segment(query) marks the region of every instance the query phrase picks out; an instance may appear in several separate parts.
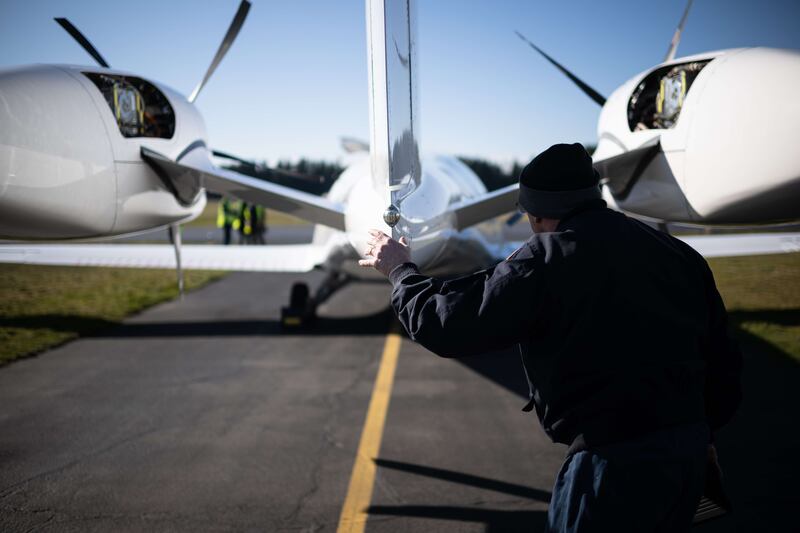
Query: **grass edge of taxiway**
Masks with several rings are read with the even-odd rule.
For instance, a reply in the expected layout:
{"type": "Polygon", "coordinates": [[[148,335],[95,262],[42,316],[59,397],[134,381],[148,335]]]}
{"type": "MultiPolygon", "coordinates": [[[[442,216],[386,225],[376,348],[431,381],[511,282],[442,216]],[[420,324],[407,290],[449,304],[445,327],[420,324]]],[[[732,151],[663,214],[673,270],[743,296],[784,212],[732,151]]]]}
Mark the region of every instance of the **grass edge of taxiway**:
{"type": "MultiPolygon", "coordinates": [[[[87,336],[120,323],[124,318],[160,303],[176,298],[178,294],[175,270],[121,268],[0,265],[0,366],[21,358],[31,356],[79,337],[87,336]]],[[[186,271],[184,275],[186,292],[202,287],[224,276],[223,271],[186,271]]]]}

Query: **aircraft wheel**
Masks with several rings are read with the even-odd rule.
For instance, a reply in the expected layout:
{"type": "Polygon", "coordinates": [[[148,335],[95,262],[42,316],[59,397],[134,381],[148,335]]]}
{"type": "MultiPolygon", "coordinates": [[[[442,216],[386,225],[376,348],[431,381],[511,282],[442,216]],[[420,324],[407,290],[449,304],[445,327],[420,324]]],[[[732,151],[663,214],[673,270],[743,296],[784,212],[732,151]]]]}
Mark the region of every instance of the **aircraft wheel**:
{"type": "Polygon", "coordinates": [[[289,306],[281,309],[281,326],[284,328],[298,328],[307,325],[314,317],[314,307],[310,297],[309,286],[305,283],[299,282],[293,284],[290,293],[289,306]]]}
{"type": "Polygon", "coordinates": [[[292,285],[290,295],[289,307],[299,309],[305,308],[309,302],[309,296],[310,292],[307,283],[297,282],[292,285]]]}

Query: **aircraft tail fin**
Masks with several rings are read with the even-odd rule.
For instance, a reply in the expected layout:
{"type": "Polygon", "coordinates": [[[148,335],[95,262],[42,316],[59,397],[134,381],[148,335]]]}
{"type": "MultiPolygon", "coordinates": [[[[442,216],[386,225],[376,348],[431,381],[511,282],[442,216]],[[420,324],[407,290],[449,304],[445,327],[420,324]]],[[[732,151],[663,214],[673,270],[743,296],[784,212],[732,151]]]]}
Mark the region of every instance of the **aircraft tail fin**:
{"type": "Polygon", "coordinates": [[[386,207],[392,205],[402,212],[401,201],[413,192],[420,184],[422,177],[419,149],[419,135],[417,95],[417,48],[415,16],[416,0],[395,1],[391,0],[366,0],[367,42],[368,48],[370,119],[370,144],[371,174],[375,191],[386,200],[386,207]]]}

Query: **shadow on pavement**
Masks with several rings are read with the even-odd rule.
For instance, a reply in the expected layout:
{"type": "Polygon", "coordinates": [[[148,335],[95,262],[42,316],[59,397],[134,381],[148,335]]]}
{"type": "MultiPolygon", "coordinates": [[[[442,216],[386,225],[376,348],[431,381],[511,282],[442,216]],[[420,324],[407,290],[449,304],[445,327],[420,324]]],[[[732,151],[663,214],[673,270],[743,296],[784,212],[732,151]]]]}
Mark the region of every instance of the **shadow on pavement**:
{"type": "MultiPolygon", "coordinates": [[[[541,531],[546,523],[547,511],[520,511],[482,508],[478,507],[440,506],[430,505],[399,505],[397,506],[372,506],[367,509],[370,516],[387,516],[410,517],[480,523],[485,524],[487,532],[541,531]]],[[[502,493],[546,502],[550,501],[550,493],[539,489],[454,471],[384,459],[376,459],[375,462],[378,467],[392,469],[502,493]]]]}
{"type": "Polygon", "coordinates": [[[369,516],[396,516],[424,518],[465,522],[472,522],[485,524],[487,533],[524,532],[528,533],[542,531],[546,525],[547,511],[512,511],[464,507],[444,506],[402,505],[400,506],[373,506],[368,509],[369,516]]]}
{"type": "Polygon", "coordinates": [[[90,332],[115,326],[119,323],[96,317],[73,315],[51,314],[44,314],[42,315],[29,315],[5,317],[0,318],[0,328],[44,329],[53,331],[72,332],[79,334],[85,334],[90,332]]]}
{"type": "MultiPolygon", "coordinates": [[[[744,393],[741,407],[731,424],[721,430],[716,440],[724,475],[723,481],[733,506],[733,514],[697,527],[701,532],[753,531],[766,530],[778,532],[797,531],[797,509],[800,504],[800,483],[797,476],[800,471],[800,428],[797,423],[798,415],[797,391],[800,387],[800,364],[779,348],[737,327],[734,331],[744,355],[743,384],[744,393]]],[[[793,325],[798,324],[799,310],[780,311],[752,311],[732,312],[729,316],[733,325],[746,321],[793,325]]]]}
{"type": "Polygon", "coordinates": [[[382,468],[387,468],[438,479],[479,488],[546,502],[550,502],[551,492],[530,487],[454,471],[384,459],[375,459],[375,464],[382,468]]]}
{"type": "Polygon", "coordinates": [[[130,323],[95,334],[97,336],[118,338],[123,337],[173,337],[196,336],[200,337],[215,336],[329,336],[380,335],[388,333],[391,319],[391,314],[388,309],[369,315],[356,317],[338,318],[319,317],[311,324],[306,327],[296,328],[284,328],[278,319],[184,322],[130,323]]]}
{"type": "Polygon", "coordinates": [[[124,338],[173,337],[247,336],[301,335],[305,336],[324,335],[378,335],[388,333],[392,318],[391,310],[387,309],[366,316],[340,318],[318,317],[310,326],[299,328],[284,328],[278,319],[250,320],[189,321],[140,323],[118,323],[94,317],[88,317],[64,315],[44,315],[9,317],[0,319],[0,328],[42,329],[73,332],[85,337],[124,338]]]}

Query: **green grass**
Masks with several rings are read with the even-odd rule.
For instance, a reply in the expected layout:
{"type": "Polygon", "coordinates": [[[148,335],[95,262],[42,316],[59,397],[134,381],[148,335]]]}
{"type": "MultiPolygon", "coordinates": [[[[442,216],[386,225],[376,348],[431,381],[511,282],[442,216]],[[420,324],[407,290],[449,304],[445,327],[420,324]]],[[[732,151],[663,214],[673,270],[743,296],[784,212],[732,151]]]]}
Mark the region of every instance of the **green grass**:
{"type": "MultiPolygon", "coordinates": [[[[126,316],[160,302],[176,297],[178,293],[175,272],[171,270],[119,269],[106,268],[0,265],[0,365],[20,357],[33,354],[72,339],[118,323],[126,316]]],[[[190,271],[184,273],[187,290],[197,288],[225,274],[220,272],[190,271]]]]}
{"type": "Polygon", "coordinates": [[[733,326],[766,342],[800,362],[800,253],[761,256],[710,259],[709,263],[714,273],[718,288],[725,302],[733,326]]]}
{"type": "MultiPolygon", "coordinates": [[[[195,219],[183,225],[190,227],[216,227],[218,204],[219,202],[215,200],[209,200],[203,212],[195,219]]],[[[268,226],[303,225],[310,224],[306,221],[287,214],[269,209],[266,209],[266,219],[268,226]]]]}

